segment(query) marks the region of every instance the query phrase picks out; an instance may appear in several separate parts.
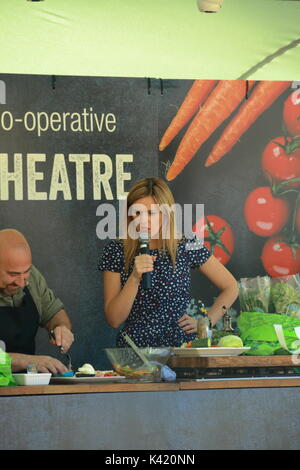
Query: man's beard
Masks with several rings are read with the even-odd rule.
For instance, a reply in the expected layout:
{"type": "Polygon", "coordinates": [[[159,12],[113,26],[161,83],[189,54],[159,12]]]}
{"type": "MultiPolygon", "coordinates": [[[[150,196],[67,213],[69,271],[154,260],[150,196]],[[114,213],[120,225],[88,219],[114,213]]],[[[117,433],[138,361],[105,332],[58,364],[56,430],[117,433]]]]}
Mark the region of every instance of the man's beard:
{"type": "Polygon", "coordinates": [[[6,296],[13,295],[20,289],[21,289],[21,287],[13,285],[7,285],[6,287],[2,288],[0,288],[0,293],[6,295],[6,296]],[[12,290],[9,289],[12,288],[12,290]]]}

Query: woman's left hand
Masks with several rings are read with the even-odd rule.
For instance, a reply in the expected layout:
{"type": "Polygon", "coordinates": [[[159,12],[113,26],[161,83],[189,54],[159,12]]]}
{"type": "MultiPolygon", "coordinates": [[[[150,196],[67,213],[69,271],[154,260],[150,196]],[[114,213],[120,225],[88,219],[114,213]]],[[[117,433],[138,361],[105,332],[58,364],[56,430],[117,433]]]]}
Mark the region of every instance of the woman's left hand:
{"type": "Polygon", "coordinates": [[[186,314],[183,315],[183,316],[179,318],[178,323],[178,324],[182,329],[184,332],[188,334],[195,333],[197,332],[197,319],[193,318],[186,314]]]}

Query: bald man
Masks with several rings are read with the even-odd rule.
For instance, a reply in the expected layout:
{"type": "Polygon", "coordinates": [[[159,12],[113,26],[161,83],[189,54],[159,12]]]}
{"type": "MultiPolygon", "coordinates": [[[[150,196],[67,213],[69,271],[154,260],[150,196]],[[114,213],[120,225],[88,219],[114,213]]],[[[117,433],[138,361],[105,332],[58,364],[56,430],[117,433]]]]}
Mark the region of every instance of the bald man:
{"type": "Polygon", "coordinates": [[[49,289],[44,278],[37,268],[33,266],[30,246],[24,236],[18,231],[11,229],[0,230],[0,340],[5,341],[6,351],[12,358],[12,371],[18,371],[25,370],[29,364],[35,364],[39,372],[50,372],[54,375],[58,373],[62,374],[67,371],[67,367],[60,361],[52,357],[35,355],[35,339],[39,326],[43,327],[53,334],[52,344],[63,347],[66,353],[74,340],[71,328],[71,323],[61,301],[54,296],[53,291],[49,289]]]}

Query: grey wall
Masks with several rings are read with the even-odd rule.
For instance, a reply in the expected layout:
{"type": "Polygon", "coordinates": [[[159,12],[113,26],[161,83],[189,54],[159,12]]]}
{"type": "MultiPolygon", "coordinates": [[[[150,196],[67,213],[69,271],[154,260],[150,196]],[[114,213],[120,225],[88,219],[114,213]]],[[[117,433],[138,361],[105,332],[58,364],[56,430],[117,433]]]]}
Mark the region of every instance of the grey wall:
{"type": "Polygon", "coordinates": [[[288,388],[213,390],[165,392],[137,392],[82,394],[52,396],[0,397],[0,425],[2,430],[0,444],[0,449],[43,449],[60,450],[67,449],[138,450],[142,449],[183,450],[223,449],[244,450],[299,450],[300,434],[300,415],[298,403],[298,388],[288,388]]]}

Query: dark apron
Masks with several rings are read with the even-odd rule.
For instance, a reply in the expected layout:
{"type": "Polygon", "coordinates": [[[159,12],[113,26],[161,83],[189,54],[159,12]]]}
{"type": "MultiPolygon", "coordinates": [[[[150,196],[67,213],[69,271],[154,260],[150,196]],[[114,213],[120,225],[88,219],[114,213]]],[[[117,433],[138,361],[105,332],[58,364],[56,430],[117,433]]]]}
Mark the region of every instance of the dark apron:
{"type": "Polygon", "coordinates": [[[6,352],[29,354],[32,355],[35,353],[35,338],[39,325],[40,318],[37,308],[27,287],[23,288],[25,294],[22,300],[22,304],[18,307],[0,307],[0,340],[5,341],[6,352]]]}

